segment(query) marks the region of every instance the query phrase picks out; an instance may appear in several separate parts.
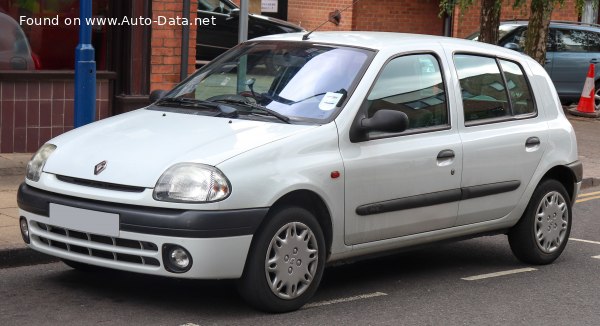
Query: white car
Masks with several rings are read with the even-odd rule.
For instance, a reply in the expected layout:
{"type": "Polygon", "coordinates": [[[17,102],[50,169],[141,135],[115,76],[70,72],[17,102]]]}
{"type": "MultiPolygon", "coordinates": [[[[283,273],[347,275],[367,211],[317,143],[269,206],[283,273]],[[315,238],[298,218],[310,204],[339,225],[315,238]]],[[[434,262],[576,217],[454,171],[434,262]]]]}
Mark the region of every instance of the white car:
{"type": "Polygon", "coordinates": [[[582,174],[573,129],[565,117],[550,78],[538,63],[514,51],[464,40],[420,35],[365,32],[316,32],[304,40],[302,34],[268,36],[241,44],[201,69],[150,106],[87,125],[52,139],[35,154],[28,166],[26,179],[18,191],[23,239],[32,249],[61,258],[70,266],[83,269],[95,266],[161,276],[200,279],[238,279],[240,293],[250,304],[264,311],[282,312],[300,308],[315,293],[327,263],[443,240],[486,234],[506,233],[514,254],[525,263],[546,264],[555,260],[566,246],[572,222],[571,206],[580,188],[582,174]]]}

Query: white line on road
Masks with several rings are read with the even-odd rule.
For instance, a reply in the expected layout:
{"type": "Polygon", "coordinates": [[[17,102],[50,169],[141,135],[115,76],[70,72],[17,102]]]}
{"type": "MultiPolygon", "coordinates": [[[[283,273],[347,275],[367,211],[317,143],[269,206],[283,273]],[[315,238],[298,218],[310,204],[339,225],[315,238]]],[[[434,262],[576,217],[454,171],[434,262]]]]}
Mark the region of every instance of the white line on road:
{"type": "Polygon", "coordinates": [[[511,270],[492,273],[473,276],[462,278],[461,277],[462,280],[471,281],[479,280],[489,278],[502,276],[526,272],[536,271],[538,269],[532,268],[524,268],[520,269],[517,269],[511,270]]]}
{"type": "Polygon", "coordinates": [[[592,256],[592,258],[599,259],[600,259],[600,255],[596,256],[592,256]]]}
{"type": "Polygon", "coordinates": [[[569,238],[569,240],[581,242],[587,243],[596,244],[600,245],[600,242],[588,240],[573,238],[569,238]]]}
{"type": "Polygon", "coordinates": [[[317,307],[329,305],[334,304],[347,302],[365,299],[381,296],[385,296],[388,294],[381,292],[376,292],[374,293],[365,294],[344,298],[342,298],[325,301],[317,302],[304,305],[302,309],[317,307]]]}

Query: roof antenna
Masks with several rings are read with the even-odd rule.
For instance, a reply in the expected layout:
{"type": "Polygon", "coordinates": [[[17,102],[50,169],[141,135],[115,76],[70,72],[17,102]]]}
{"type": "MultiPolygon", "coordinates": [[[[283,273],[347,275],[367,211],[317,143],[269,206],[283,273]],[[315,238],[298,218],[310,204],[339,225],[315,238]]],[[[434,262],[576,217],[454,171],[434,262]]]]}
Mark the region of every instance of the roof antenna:
{"type": "Polygon", "coordinates": [[[314,29],[307,33],[303,35],[302,40],[308,40],[310,35],[314,32],[316,31],[328,22],[330,22],[336,25],[336,26],[340,24],[341,18],[341,13],[345,11],[349,8],[361,0],[356,0],[343,9],[341,11],[336,9],[335,11],[329,13],[329,15],[328,20],[322,23],[314,29]]]}

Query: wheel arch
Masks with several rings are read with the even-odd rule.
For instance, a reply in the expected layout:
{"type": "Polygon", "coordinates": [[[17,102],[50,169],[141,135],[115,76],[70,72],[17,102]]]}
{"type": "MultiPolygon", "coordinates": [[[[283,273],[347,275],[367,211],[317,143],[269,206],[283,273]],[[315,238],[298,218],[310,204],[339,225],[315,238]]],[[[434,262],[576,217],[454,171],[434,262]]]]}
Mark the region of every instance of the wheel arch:
{"type": "Polygon", "coordinates": [[[559,165],[555,166],[546,172],[538,184],[541,184],[544,180],[549,179],[554,179],[560,182],[565,188],[569,196],[572,205],[575,199],[574,197],[576,190],[576,177],[574,173],[571,169],[563,165],[559,165]]]}
{"type": "Polygon", "coordinates": [[[260,232],[273,216],[273,212],[284,207],[295,206],[303,208],[311,212],[316,218],[324,234],[326,246],[326,257],[329,258],[331,251],[333,239],[333,226],[331,214],[329,209],[322,197],[313,191],[304,189],[300,189],[289,192],[276,200],[269,210],[265,219],[261,223],[257,229],[256,233],[260,232]]]}

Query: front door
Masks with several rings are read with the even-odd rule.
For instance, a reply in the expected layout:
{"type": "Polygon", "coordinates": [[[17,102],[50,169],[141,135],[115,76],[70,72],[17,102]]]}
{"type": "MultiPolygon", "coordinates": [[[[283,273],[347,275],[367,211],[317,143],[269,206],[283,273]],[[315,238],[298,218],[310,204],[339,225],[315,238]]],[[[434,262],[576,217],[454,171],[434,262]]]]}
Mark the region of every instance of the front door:
{"type": "Polygon", "coordinates": [[[340,147],[345,169],[345,242],[349,245],[392,238],[450,227],[454,224],[457,215],[462,165],[462,146],[456,127],[451,124],[448,101],[440,61],[436,52],[412,54],[395,57],[385,66],[363,104],[359,115],[369,118],[378,110],[398,110],[406,113],[409,119],[408,130],[396,134],[373,132],[367,136],[369,140],[353,142],[340,135],[340,147]]]}

